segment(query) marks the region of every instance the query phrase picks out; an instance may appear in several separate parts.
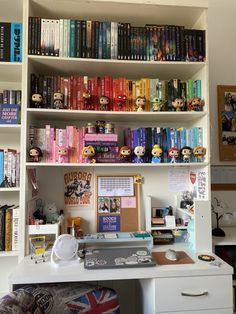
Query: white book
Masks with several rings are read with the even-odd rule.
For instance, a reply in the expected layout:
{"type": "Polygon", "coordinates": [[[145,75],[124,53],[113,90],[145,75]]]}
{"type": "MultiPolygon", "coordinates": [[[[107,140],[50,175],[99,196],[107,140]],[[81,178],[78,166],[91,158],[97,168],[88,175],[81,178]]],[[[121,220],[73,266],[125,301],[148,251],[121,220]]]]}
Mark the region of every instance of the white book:
{"type": "Polygon", "coordinates": [[[44,55],[45,55],[46,51],[46,19],[41,19],[41,44],[40,42],[41,48],[41,54],[44,55]]]}
{"type": "Polygon", "coordinates": [[[63,31],[64,35],[63,36],[64,38],[63,45],[64,43],[63,48],[63,57],[68,57],[67,49],[68,47],[68,26],[67,19],[64,19],[63,27],[63,31]]]}
{"type": "Polygon", "coordinates": [[[60,20],[54,20],[54,56],[59,56],[60,42],[60,20]]]}
{"type": "Polygon", "coordinates": [[[62,19],[60,19],[59,24],[60,24],[59,27],[59,56],[62,57],[64,56],[64,20],[62,19]]]}
{"type": "Polygon", "coordinates": [[[49,54],[50,56],[54,56],[54,52],[55,40],[55,20],[51,19],[48,21],[50,21],[49,26],[49,54]]]}
{"type": "Polygon", "coordinates": [[[50,19],[46,19],[46,21],[45,26],[46,24],[45,31],[45,55],[48,55],[46,56],[50,55],[50,27],[51,21],[50,19]]]}
{"type": "Polygon", "coordinates": [[[20,215],[20,211],[19,207],[14,207],[12,211],[12,251],[17,251],[19,248],[19,229],[20,215]]]}
{"type": "Polygon", "coordinates": [[[111,59],[115,59],[115,24],[114,26],[115,22],[111,22],[111,59]]]}

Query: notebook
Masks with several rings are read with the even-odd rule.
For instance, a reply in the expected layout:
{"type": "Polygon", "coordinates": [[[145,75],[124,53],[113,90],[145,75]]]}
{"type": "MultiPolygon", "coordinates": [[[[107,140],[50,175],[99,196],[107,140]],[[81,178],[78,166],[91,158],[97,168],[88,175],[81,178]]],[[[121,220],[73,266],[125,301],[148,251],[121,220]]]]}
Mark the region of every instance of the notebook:
{"type": "Polygon", "coordinates": [[[107,248],[88,250],[86,252],[84,262],[84,267],[87,269],[96,269],[117,268],[127,268],[144,267],[148,267],[155,266],[156,263],[151,254],[149,250],[145,247],[134,247],[132,248],[107,248]]]}

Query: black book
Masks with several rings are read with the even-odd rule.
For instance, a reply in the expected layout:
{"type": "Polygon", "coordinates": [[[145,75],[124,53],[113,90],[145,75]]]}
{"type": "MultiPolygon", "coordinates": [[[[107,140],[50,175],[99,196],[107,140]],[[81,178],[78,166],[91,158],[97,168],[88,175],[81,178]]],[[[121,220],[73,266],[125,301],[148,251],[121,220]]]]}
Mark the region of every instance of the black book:
{"type": "Polygon", "coordinates": [[[86,58],[86,21],[84,20],[82,21],[81,22],[81,56],[82,58],[86,58]]]}
{"type": "Polygon", "coordinates": [[[77,58],[81,58],[82,57],[81,48],[82,39],[81,30],[81,22],[80,20],[76,20],[75,23],[75,55],[77,58]]]}
{"type": "Polygon", "coordinates": [[[32,23],[33,17],[29,17],[28,22],[28,54],[31,55],[32,53],[32,23]]]}
{"type": "Polygon", "coordinates": [[[11,23],[0,22],[0,61],[6,62],[10,62],[10,54],[11,30],[11,23]]]}

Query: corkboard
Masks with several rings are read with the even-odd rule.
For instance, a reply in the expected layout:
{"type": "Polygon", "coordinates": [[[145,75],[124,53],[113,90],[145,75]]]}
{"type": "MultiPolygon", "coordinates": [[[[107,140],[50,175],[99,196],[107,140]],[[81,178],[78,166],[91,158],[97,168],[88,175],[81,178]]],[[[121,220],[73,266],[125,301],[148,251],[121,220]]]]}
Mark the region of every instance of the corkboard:
{"type": "Polygon", "coordinates": [[[97,229],[98,232],[119,232],[140,231],[140,194],[141,176],[136,174],[134,175],[97,175],[96,186],[96,207],[97,229]]]}

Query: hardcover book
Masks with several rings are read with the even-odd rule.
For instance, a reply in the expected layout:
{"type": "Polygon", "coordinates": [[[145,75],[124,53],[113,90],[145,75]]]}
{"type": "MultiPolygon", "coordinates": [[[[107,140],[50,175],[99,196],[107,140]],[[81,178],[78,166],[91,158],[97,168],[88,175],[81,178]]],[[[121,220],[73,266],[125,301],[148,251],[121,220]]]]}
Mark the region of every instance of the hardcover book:
{"type": "Polygon", "coordinates": [[[18,124],[19,109],[19,105],[13,104],[3,104],[1,105],[0,106],[0,124],[18,124]]]}

